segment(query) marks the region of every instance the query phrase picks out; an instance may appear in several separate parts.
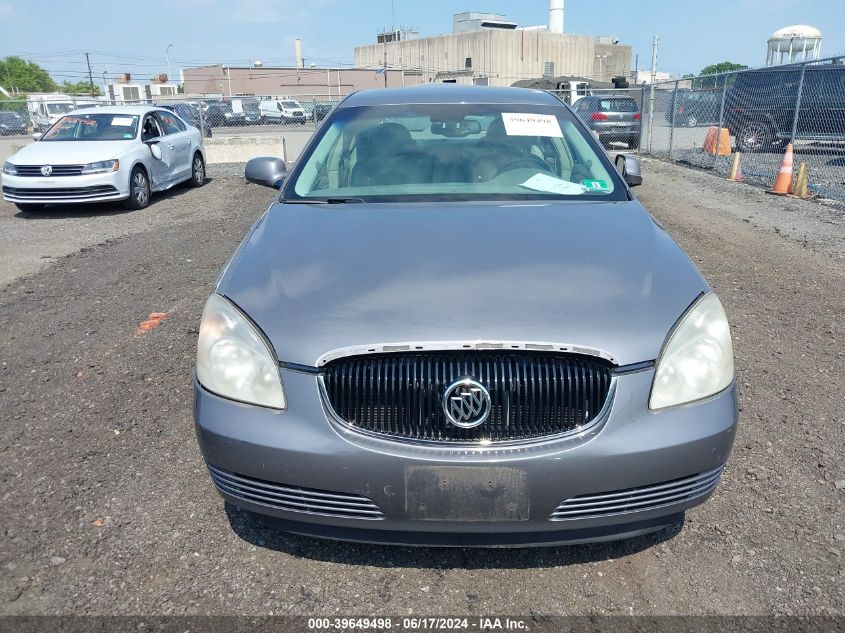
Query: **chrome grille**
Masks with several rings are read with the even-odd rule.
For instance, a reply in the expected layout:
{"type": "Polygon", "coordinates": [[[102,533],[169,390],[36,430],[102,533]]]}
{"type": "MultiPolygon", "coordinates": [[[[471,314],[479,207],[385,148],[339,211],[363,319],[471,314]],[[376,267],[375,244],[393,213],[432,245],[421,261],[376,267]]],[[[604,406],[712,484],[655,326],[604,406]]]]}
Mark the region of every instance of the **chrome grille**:
{"type": "Polygon", "coordinates": [[[344,518],[373,519],[385,518],[377,505],[365,497],[353,494],[331,492],[283,485],[232,473],[218,468],[207,463],[214,484],[221,492],[243,500],[281,510],[288,511],[344,518]]]}
{"type": "Polygon", "coordinates": [[[575,431],[594,421],[607,400],[611,383],[610,363],[601,359],[567,354],[489,351],[389,353],[346,357],[329,363],[322,378],[328,403],[339,418],[356,429],[398,438],[446,442],[509,441],[533,439],[575,431]],[[477,428],[460,428],[448,422],[441,405],[444,392],[454,381],[469,375],[486,387],[490,394],[491,408],[489,418],[477,428]]]}
{"type": "MultiPolygon", "coordinates": [[[[52,165],[52,172],[49,177],[62,176],[74,176],[81,175],[84,165],[52,165]]],[[[37,177],[45,177],[41,172],[42,165],[16,165],[16,171],[18,176],[37,177]]]]}
{"type": "Polygon", "coordinates": [[[582,519],[646,511],[677,503],[688,501],[708,494],[714,490],[718,483],[724,467],[723,465],[709,471],[664,483],[599,494],[581,495],[569,499],[560,504],[550,516],[551,520],[582,519]]]}

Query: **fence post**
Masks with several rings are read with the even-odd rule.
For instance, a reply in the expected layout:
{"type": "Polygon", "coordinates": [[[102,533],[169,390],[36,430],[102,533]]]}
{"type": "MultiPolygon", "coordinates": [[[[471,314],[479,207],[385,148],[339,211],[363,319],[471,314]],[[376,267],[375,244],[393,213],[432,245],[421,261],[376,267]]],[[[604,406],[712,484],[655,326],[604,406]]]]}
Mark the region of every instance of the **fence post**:
{"type": "Polygon", "coordinates": [[[640,153],[646,152],[650,154],[650,148],[647,147],[646,118],[645,105],[646,107],[645,90],[645,84],[640,85],[640,104],[642,116],[641,121],[640,149],[640,153]]]}
{"type": "Polygon", "coordinates": [[[653,155],[653,149],[652,145],[653,139],[654,111],[655,92],[654,83],[652,82],[649,87],[649,106],[648,137],[648,150],[650,155],[653,155]]]}
{"type": "MultiPolygon", "coordinates": [[[[724,115],[726,98],[728,74],[724,75],[722,96],[720,110],[719,122],[717,130],[716,143],[714,154],[714,159],[712,169],[715,170],[719,156],[719,150],[721,146],[721,134],[724,124],[724,115]]],[[[717,83],[718,81],[718,74],[717,76],[717,83]]]]}
{"type": "Polygon", "coordinates": [[[790,140],[790,143],[794,143],[796,135],[800,108],[801,106],[806,67],[806,63],[802,65],[800,74],[795,107],[795,111],[793,117],[790,140]]]}
{"type": "Polygon", "coordinates": [[[672,112],[670,127],[670,132],[668,154],[668,159],[671,160],[672,156],[673,145],[675,126],[675,122],[677,107],[677,96],[680,82],[679,80],[675,82],[675,86],[673,92],[671,104],[672,112]]]}
{"type": "Polygon", "coordinates": [[[201,100],[197,102],[197,106],[199,111],[200,125],[200,129],[202,138],[204,139],[206,138],[205,129],[206,124],[204,115],[203,104],[201,100]]]}

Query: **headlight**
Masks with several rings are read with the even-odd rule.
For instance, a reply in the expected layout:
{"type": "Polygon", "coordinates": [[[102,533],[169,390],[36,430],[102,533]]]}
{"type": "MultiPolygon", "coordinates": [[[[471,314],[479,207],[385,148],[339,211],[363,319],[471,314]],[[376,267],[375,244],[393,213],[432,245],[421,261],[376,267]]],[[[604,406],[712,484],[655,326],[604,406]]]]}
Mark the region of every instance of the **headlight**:
{"type": "Polygon", "coordinates": [[[119,160],[107,160],[86,164],[81,171],[82,174],[92,174],[112,172],[118,171],[119,167],[119,160]]]}
{"type": "Polygon", "coordinates": [[[3,166],[3,170],[2,170],[4,174],[13,175],[17,175],[17,171],[15,165],[11,164],[10,162],[6,161],[3,166]]]}
{"type": "Polygon", "coordinates": [[[653,410],[695,401],[717,393],[729,386],[734,377],[733,353],[729,326],[725,312],[716,294],[711,292],[705,295],[693,305],[681,319],[669,337],[658,360],[648,408],[653,410]]]}
{"type": "Polygon", "coordinates": [[[255,327],[242,313],[223,297],[213,294],[206,303],[200,326],[196,367],[198,381],[208,390],[225,398],[276,409],[285,409],[286,403],[277,362],[267,343],[255,327]]]}

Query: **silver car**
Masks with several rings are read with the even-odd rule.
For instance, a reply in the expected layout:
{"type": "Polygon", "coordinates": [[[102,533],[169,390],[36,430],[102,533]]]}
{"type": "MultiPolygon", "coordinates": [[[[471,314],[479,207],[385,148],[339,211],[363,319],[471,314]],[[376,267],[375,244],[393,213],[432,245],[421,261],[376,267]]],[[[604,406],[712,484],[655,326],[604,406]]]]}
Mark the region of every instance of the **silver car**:
{"type": "Polygon", "coordinates": [[[313,137],[290,174],[279,159],[257,158],[246,164],[247,180],[281,189],[267,212],[256,222],[223,271],[203,313],[199,335],[195,388],[195,423],[200,446],[215,486],[228,502],[269,519],[283,530],[337,539],[420,545],[521,546],[622,539],[676,524],[686,510],[706,500],[715,490],[732,446],[737,420],[732,347],[728,322],[719,300],[691,261],[632,195],[630,187],[641,182],[637,158],[620,154],[612,164],[582,122],[552,95],[532,89],[432,86],[358,92],[340,103],[313,137]]]}
{"type": "Polygon", "coordinates": [[[122,201],[128,209],[142,209],[150,204],[153,192],[164,191],[184,182],[194,187],[201,187],[206,181],[205,147],[199,130],[187,124],[174,112],[153,106],[121,106],[88,107],[70,112],[61,117],[43,134],[33,135],[36,142],[23,147],[3,164],[2,186],[3,198],[24,211],[36,211],[50,204],[75,204],[122,201]]]}

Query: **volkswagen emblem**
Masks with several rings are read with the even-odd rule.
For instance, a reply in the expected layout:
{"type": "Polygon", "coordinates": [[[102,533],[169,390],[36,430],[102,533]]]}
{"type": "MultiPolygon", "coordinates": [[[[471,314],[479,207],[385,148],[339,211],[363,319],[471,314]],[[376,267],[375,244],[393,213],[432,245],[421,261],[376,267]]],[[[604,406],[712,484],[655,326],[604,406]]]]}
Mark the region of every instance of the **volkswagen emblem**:
{"type": "Polygon", "coordinates": [[[452,424],[461,428],[474,428],[484,423],[489,416],[491,409],[491,399],[488,390],[480,383],[469,377],[464,377],[451,384],[444,393],[442,403],[444,413],[446,417],[452,424]]]}
{"type": "Polygon", "coordinates": [[[42,174],[42,175],[46,177],[51,175],[53,171],[53,169],[51,165],[43,165],[40,170],[42,174]]]}

